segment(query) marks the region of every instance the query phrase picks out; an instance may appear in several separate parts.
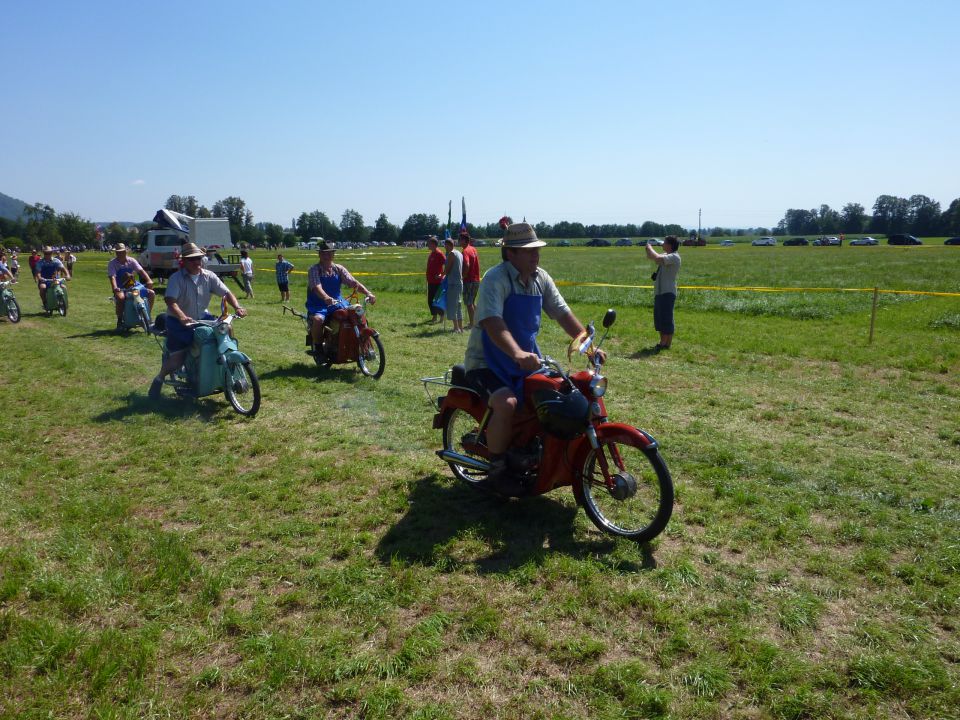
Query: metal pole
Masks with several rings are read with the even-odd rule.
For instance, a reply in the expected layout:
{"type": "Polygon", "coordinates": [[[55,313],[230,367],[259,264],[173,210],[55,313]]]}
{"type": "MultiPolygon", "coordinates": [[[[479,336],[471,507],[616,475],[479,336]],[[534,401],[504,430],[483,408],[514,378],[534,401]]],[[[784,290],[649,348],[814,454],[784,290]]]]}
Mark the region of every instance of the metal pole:
{"type": "Polygon", "coordinates": [[[873,294],[872,309],[868,344],[872,344],[873,339],[877,307],[878,299],[878,288],[875,286],[873,294]]]}

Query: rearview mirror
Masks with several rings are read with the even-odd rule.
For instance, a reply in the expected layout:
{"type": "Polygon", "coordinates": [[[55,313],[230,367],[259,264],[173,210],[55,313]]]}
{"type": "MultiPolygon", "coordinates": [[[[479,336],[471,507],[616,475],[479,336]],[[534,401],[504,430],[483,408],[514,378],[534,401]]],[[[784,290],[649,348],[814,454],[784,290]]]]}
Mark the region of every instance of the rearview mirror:
{"type": "Polygon", "coordinates": [[[612,308],[607,310],[602,323],[604,328],[609,329],[614,323],[616,319],[616,311],[612,308]]]}

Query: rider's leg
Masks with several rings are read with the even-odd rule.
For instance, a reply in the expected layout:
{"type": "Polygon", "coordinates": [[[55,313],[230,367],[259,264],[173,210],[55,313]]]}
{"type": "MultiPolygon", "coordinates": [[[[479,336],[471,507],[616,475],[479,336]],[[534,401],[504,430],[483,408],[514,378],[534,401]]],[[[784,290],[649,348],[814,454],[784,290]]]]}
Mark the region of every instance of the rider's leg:
{"type": "Polygon", "coordinates": [[[323,334],[324,316],[317,314],[315,315],[311,315],[311,336],[313,345],[321,345],[323,338],[323,334]]]}
{"type": "Polygon", "coordinates": [[[115,309],[118,322],[122,320],[125,300],[125,293],[121,291],[115,295],[115,309]]]}
{"type": "Polygon", "coordinates": [[[183,364],[187,350],[185,349],[171,353],[163,363],[157,376],[157,378],[161,380],[172,373],[178,371],[183,364]]]}
{"type": "Polygon", "coordinates": [[[155,296],[157,295],[153,289],[148,288],[146,289],[148,309],[152,317],[155,296]]]}
{"type": "Polygon", "coordinates": [[[38,288],[42,305],[45,310],[46,307],[46,295],[47,285],[42,282],[38,284],[38,288]]]}
{"type": "Polygon", "coordinates": [[[493,456],[503,455],[509,447],[512,434],[512,424],[517,405],[517,396],[508,388],[504,386],[489,396],[488,404],[492,412],[487,427],[487,446],[493,456]]]}

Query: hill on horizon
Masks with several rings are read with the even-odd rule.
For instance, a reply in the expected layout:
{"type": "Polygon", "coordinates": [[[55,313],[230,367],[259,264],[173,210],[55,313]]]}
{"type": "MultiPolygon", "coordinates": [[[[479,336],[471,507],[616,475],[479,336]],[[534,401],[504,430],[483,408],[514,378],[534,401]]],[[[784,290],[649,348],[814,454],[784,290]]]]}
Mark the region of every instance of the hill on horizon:
{"type": "Polygon", "coordinates": [[[0,216],[12,220],[17,220],[22,219],[27,203],[0,192],[0,216]]]}

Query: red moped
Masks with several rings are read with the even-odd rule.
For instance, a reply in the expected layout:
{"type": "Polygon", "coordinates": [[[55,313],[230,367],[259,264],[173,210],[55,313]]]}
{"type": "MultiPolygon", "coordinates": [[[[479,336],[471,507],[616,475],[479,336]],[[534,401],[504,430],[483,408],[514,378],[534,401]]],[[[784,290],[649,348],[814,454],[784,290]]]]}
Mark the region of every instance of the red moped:
{"type": "MultiPolygon", "coordinates": [[[[554,359],[544,356],[541,368],[525,378],[523,389],[523,402],[514,417],[512,443],[507,455],[509,469],[523,491],[516,496],[540,495],[562,486],[571,486],[577,501],[594,524],[605,532],[642,542],[652,540],[664,530],[673,510],[674,490],[670,473],[659,451],[658,443],[649,433],[630,425],[608,421],[604,400],[608,381],[601,373],[602,355],[597,352],[605,337],[594,346],[595,329],[591,323],[586,332],[572,342],[567,357],[575,350],[589,358],[588,369],[567,374],[554,359]]],[[[456,365],[442,377],[421,379],[437,409],[432,427],[442,430],[443,448],[436,454],[448,463],[455,476],[470,486],[486,488],[490,454],[486,445],[486,428],[491,414],[485,399],[467,383],[464,366],[456,365]],[[434,400],[430,393],[431,384],[448,387],[445,395],[434,400]]],[[[607,331],[615,320],[616,312],[610,309],[602,322],[607,331]]]]}
{"type": "Polygon", "coordinates": [[[366,309],[369,299],[365,297],[363,304],[352,302],[357,298],[355,293],[327,312],[323,330],[323,341],[317,345],[313,343],[311,328],[312,319],[287,305],[283,306],[284,315],[287,311],[303,320],[306,331],[306,345],[310,348],[308,352],[320,368],[327,369],[333,364],[350,363],[356,362],[362,374],[378,380],[384,372],[386,362],[384,348],[378,332],[369,326],[366,309]]]}

